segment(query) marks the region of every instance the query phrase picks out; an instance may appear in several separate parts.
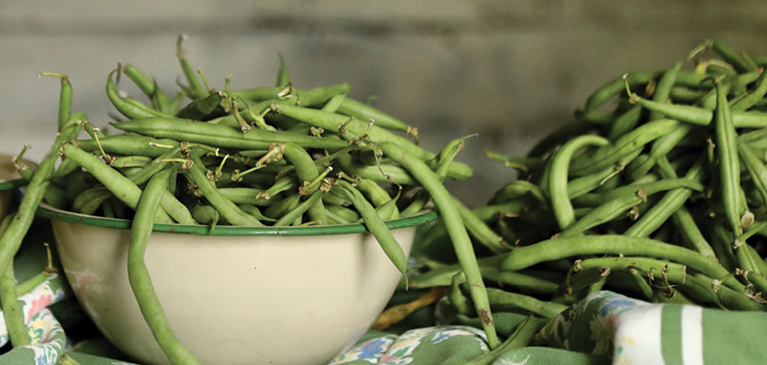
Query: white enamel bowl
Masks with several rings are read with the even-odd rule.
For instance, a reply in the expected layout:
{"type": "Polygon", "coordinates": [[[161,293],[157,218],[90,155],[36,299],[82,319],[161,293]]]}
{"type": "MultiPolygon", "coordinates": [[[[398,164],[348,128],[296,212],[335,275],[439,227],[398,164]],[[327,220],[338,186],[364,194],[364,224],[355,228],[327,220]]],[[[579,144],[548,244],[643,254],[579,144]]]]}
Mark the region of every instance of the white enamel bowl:
{"type": "MultiPolygon", "coordinates": [[[[210,236],[206,226],[157,225],[148,244],[145,259],[156,292],[177,338],[204,364],[314,364],[323,365],[362,336],[386,305],[401,278],[401,274],[387,258],[372,235],[361,225],[276,228],[249,228],[218,226],[210,236]]],[[[168,364],[140,313],[127,279],[127,254],[130,236],[129,221],[88,216],[59,210],[43,205],[37,214],[51,220],[62,265],[80,303],[106,338],[141,364],[168,364]]],[[[434,220],[436,213],[425,213],[417,216],[387,222],[394,236],[408,255],[418,226],[434,220]]]]}

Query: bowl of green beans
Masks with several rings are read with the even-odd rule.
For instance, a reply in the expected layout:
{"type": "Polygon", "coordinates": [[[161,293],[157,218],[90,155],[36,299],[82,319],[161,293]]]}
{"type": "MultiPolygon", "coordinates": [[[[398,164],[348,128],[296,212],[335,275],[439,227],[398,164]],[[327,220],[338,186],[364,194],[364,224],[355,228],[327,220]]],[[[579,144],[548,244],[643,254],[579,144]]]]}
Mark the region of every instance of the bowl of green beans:
{"type": "MultiPolygon", "coordinates": [[[[201,363],[250,364],[325,364],[365,332],[385,306],[402,276],[389,260],[367,228],[361,224],[296,227],[243,227],[221,226],[210,232],[208,227],[172,224],[156,224],[149,237],[144,262],[151,276],[151,283],[167,320],[177,338],[201,363]]],[[[128,262],[132,221],[73,213],[43,205],[38,214],[51,219],[62,264],[78,299],[105,337],[118,348],[141,363],[154,364],[170,363],[157,343],[165,338],[155,339],[147,322],[162,321],[162,314],[150,311],[143,316],[136,295],[147,295],[145,287],[133,287],[128,274],[135,262],[128,262]]],[[[437,214],[430,212],[388,221],[386,225],[406,254],[410,251],[416,227],[434,219],[437,214]]]]}
{"type": "Polygon", "coordinates": [[[452,140],[435,153],[419,146],[417,129],[348,95],[351,86],[346,83],[308,89],[295,87],[282,63],[276,85],[233,91],[227,78],[222,89],[211,88],[202,71],[193,72],[178,41],[176,53],[186,81],[174,97],[162,91],[155,81],[131,65],[120,65],[106,76],[106,96],[116,111],[107,127],[95,127],[84,113],[71,111],[72,88],[65,74],[41,73],[61,79],[57,139],[36,170],[23,169],[28,188],[16,218],[0,241],[0,268],[9,263],[34,215],[51,220],[63,268],[82,306],[107,339],[137,362],[152,364],[324,364],[361,337],[384,308],[400,281],[407,285],[408,256],[417,229],[442,216],[454,238],[456,253],[468,269],[466,274],[490,339],[497,342],[467,230],[478,228],[465,209],[443,186],[443,181],[470,178],[471,167],[454,160],[467,137],[452,140]],[[121,76],[143,92],[146,102],[132,97],[118,87],[121,76]]]}

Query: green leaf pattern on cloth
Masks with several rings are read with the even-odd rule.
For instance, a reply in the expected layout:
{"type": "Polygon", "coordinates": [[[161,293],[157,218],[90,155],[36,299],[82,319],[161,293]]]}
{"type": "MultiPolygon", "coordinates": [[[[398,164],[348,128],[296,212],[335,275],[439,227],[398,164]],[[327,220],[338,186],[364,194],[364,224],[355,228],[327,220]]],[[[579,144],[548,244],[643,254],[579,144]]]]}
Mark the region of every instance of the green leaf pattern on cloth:
{"type": "Polygon", "coordinates": [[[430,364],[441,364],[447,361],[469,360],[488,351],[484,333],[477,328],[465,326],[436,326],[434,327],[420,328],[407,331],[400,336],[388,335],[368,340],[347,350],[335,358],[329,365],[349,364],[354,365],[368,364],[385,365],[430,364]]]}
{"type": "MultiPolygon", "coordinates": [[[[632,311],[641,306],[652,306],[652,304],[635,300],[607,291],[601,291],[590,295],[553,318],[539,333],[536,337],[537,340],[546,342],[553,347],[598,355],[610,355],[614,352],[615,340],[614,336],[621,323],[621,314],[632,311]]],[[[622,347],[620,345],[617,351],[621,351],[622,347]]]]}
{"type": "MultiPolygon", "coordinates": [[[[28,325],[35,320],[35,316],[47,307],[60,301],[66,298],[69,291],[65,290],[65,283],[61,277],[56,273],[51,273],[44,282],[36,287],[31,291],[19,297],[20,306],[24,315],[25,321],[28,325]]],[[[4,321],[0,320],[0,348],[9,342],[9,338],[6,326],[4,321]]],[[[33,341],[43,335],[50,332],[39,326],[30,329],[30,331],[33,341]]],[[[41,325],[44,323],[37,321],[36,325],[41,325]]]]}

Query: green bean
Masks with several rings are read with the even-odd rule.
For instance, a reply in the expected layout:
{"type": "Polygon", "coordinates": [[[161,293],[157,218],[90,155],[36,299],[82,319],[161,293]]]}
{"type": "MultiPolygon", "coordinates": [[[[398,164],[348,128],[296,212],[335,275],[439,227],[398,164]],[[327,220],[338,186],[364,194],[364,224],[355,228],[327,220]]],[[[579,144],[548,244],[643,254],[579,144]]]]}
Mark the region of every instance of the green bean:
{"type": "Polygon", "coordinates": [[[480,266],[480,270],[484,279],[496,282],[502,288],[507,285],[518,289],[522,291],[533,292],[539,294],[543,294],[552,295],[558,289],[559,283],[562,279],[557,273],[550,271],[533,270],[531,269],[513,272],[509,271],[502,272],[497,267],[489,266],[480,266]]]}
{"type": "Polygon", "coordinates": [[[114,168],[139,167],[144,167],[152,162],[152,158],[145,156],[117,156],[112,160],[108,164],[114,168]]]}
{"type": "Polygon", "coordinates": [[[662,259],[673,260],[696,270],[712,278],[723,280],[723,284],[736,291],[741,291],[745,288],[733,278],[728,276],[727,270],[700,254],[689,249],[649,239],[608,234],[606,235],[552,239],[540,242],[530,246],[522,247],[510,253],[500,265],[501,269],[505,271],[521,270],[543,262],[581,255],[604,255],[608,254],[621,255],[639,255],[662,259]]]}
{"type": "Polygon", "coordinates": [[[767,94],[767,81],[764,80],[766,75],[763,71],[758,80],[755,88],[748,93],[742,98],[738,100],[730,105],[730,110],[734,112],[737,111],[745,111],[753,106],[767,94]]]}
{"type": "Polygon", "coordinates": [[[408,285],[407,270],[407,257],[399,243],[396,240],[381,218],[376,214],[375,209],[364,197],[361,192],[350,183],[342,179],[338,179],[337,182],[346,193],[355,208],[361,215],[367,228],[375,237],[384,252],[394,265],[402,274],[404,277],[406,287],[408,285]]]}
{"type": "Polygon", "coordinates": [[[86,181],[86,173],[79,167],[71,173],[67,175],[65,190],[66,199],[67,203],[72,203],[77,196],[88,188],[88,184],[86,181]]]}
{"type": "Polygon", "coordinates": [[[170,362],[174,364],[200,364],[192,355],[177,339],[168,322],[165,314],[153,287],[149,273],[144,261],[145,252],[153,228],[153,218],[159,210],[160,198],[166,190],[170,171],[166,170],[152,177],[141,197],[132,223],[131,238],[128,255],[128,275],[130,284],[142,314],[156,341],[170,362]]]}
{"type": "Polygon", "coordinates": [[[742,275],[745,279],[756,287],[762,295],[762,300],[767,291],[767,280],[763,276],[758,273],[756,273],[746,270],[742,270],[738,269],[738,275],[742,275]]]}
{"type": "Polygon", "coordinates": [[[486,203],[489,205],[501,204],[520,197],[528,193],[537,199],[542,203],[547,204],[547,200],[543,192],[536,185],[524,180],[515,180],[505,185],[494,193],[493,197],[486,203]]]}
{"type": "Polygon", "coordinates": [[[400,196],[400,192],[395,197],[390,199],[383,204],[376,208],[376,213],[384,220],[396,219],[400,217],[400,213],[397,208],[397,202],[400,196]]]}
{"type": "Polygon", "coordinates": [[[379,185],[375,182],[369,179],[359,179],[356,183],[356,187],[372,204],[376,209],[391,200],[391,198],[387,192],[379,185]]]}
{"type": "Polygon", "coordinates": [[[636,127],[636,126],[642,118],[642,108],[640,105],[636,105],[622,114],[614,122],[608,134],[607,139],[613,142],[636,127]]]}
{"type": "Polygon", "coordinates": [[[721,286],[711,279],[687,273],[685,266],[671,262],[666,262],[644,257],[623,257],[617,258],[611,257],[609,258],[592,258],[581,261],[580,265],[585,268],[609,266],[612,270],[624,270],[630,268],[635,268],[653,276],[653,271],[664,272],[669,283],[677,284],[682,289],[699,301],[714,302],[719,302],[719,291],[726,292],[723,297],[727,297],[730,301],[726,307],[732,309],[744,309],[755,310],[761,306],[736,290],[721,286]]]}
{"type": "Polygon", "coordinates": [[[500,361],[496,361],[505,354],[518,349],[528,346],[535,336],[545,325],[546,321],[531,315],[517,325],[515,330],[498,348],[473,359],[464,365],[489,365],[500,361]]]}
{"type": "MultiPolygon", "coordinates": [[[[626,236],[637,237],[646,237],[659,228],[678,209],[684,205],[684,204],[691,195],[692,191],[686,188],[676,188],[668,193],[645,214],[622,234],[626,236]]],[[[691,167],[684,179],[695,182],[701,182],[705,176],[704,170],[705,160],[702,155],[693,167],[691,167]]]]}
{"type": "Polygon", "coordinates": [[[740,141],[737,145],[737,149],[742,160],[749,174],[765,204],[767,204],[767,168],[759,159],[748,146],[748,145],[740,141]]]}
{"type": "MultiPolygon", "coordinates": [[[[284,157],[294,166],[296,173],[302,187],[318,178],[320,176],[311,156],[303,148],[291,143],[285,144],[283,152],[284,157]]],[[[321,223],[325,221],[325,210],[322,201],[318,200],[321,196],[315,199],[315,203],[307,206],[309,218],[313,221],[321,223]]]]}
{"type": "Polygon", "coordinates": [[[561,229],[565,229],[575,221],[573,208],[567,193],[567,183],[568,169],[572,157],[575,152],[580,149],[587,146],[605,146],[610,142],[601,136],[585,135],[575,138],[564,145],[557,153],[554,157],[549,178],[548,190],[554,214],[561,229]]]}
{"type": "MultiPolygon", "coordinates": [[[[713,111],[716,107],[716,92],[714,88],[713,88],[692,105],[711,111],[713,111]]],[[[733,83],[728,79],[720,81],[724,83],[723,84],[724,91],[729,94],[733,88],[732,89],[733,83]]]]}
{"type": "MultiPolygon", "coordinates": [[[[0,279],[0,302],[2,305],[3,316],[8,335],[14,348],[30,345],[31,340],[28,334],[28,330],[24,320],[24,314],[19,305],[17,299],[19,292],[15,280],[13,262],[11,260],[11,264],[7,266],[6,270],[0,279]]],[[[12,213],[4,218],[0,227],[0,236],[5,233],[16,215],[12,213]]]]}
{"type": "Polygon", "coordinates": [[[110,153],[127,156],[136,155],[155,158],[164,154],[170,149],[179,145],[178,141],[170,139],[157,139],[132,133],[127,133],[107,137],[100,139],[98,144],[94,139],[88,140],[78,139],[76,145],[81,149],[87,151],[99,151],[99,143],[105,152],[110,153]]]}
{"type": "Polygon", "coordinates": [[[134,83],[147,97],[151,98],[157,91],[156,82],[152,79],[148,77],[136,67],[130,64],[126,64],[128,65],[123,66],[121,70],[125,75],[131,79],[134,83]]]}
{"type": "Polygon", "coordinates": [[[431,196],[425,190],[421,190],[414,198],[409,205],[400,211],[400,217],[407,217],[415,215],[423,211],[429,201],[431,201],[431,196]]]}
{"type": "Polygon", "coordinates": [[[65,128],[70,117],[73,92],[72,87],[66,75],[59,74],[57,73],[44,72],[38,73],[38,77],[45,76],[54,76],[60,78],[61,84],[58,117],[58,130],[60,131],[65,128]]]}
{"type": "MultiPolygon", "coordinates": [[[[377,144],[387,142],[395,143],[410,154],[414,155],[424,161],[426,161],[434,158],[435,154],[429,151],[420,148],[414,145],[407,140],[373,124],[367,133],[368,125],[358,121],[353,121],[346,127],[352,133],[358,137],[367,134],[371,140],[377,144]]],[[[339,127],[349,120],[347,117],[323,111],[286,105],[281,107],[281,113],[316,127],[320,127],[328,131],[332,131],[338,133],[339,127]]],[[[472,175],[471,168],[464,164],[455,162],[450,165],[448,174],[451,178],[466,179],[472,175]]]]}
{"type": "Polygon", "coordinates": [[[691,72],[679,71],[676,78],[675,83],[677,85],[686,87],[691,88],[706,88],[710,86],[711,76],[703,73],[695,72],[691,72]]]}
{"type": "Polygon", "coordinates": [[[280,67],[276,84],[276,87],[286,87],[290,85],[290,76],[285,66],[285,62],[283,56],[280,54],[278,54],[279,57],[280,67]]]}
{"type": "Polygon", "coordinates": [[[109,198],[113,194],[106,187],[100,186],[99,186],[86,190],[77,195],[73,203],[72,208],[74,211],[86,214],[93,214],[103,201],[109,198]]]}
{"type": "Polygon", "coordinates": [[[109,74],[106,86],[106,92],[109,99],[116,110],[126,117],[133,119],[138,118],[161,117],[171,117],[163,113],[155,110],[149,107],[137,100],[128,98],[122,98],[118,92],[115,83],[111,80],[114,73],[119,72],[118,68],[109,74]]]}
{"type": "Polygon", "coordinates": [[[717,83],[717,105],[715,121],[716,132],[717,156],[719,158],[720,192],[725,211],[725,215],[736,236],[742,234],[742,228],[740,224],[743,211],[740,209],[741,205],[739,192],[740,188],[740,172],[737,145],[735,139],[736,133],[729,110],[728,102],[720,85],[717,83]]]}
{"type": "Polygon", "coordinates": [[[667,134],[659,138],[653,142],[650,153],[649,158],[643,162],[627,168],[627,172],[630,180],[636,180],[647,174],[655,164],[658,158],[667,154],[677,145],[682,138],[692,131],[695,127],[689,124],[681,124],[667,134]]]}
{"type": "Polygon", "coordinates": [[[442,179],[446,178],[450,166],[459,152],[464,149],[466,139],[476,136],[477,135],[471,135],[452,140],[444,147],[434,159],[427,161],[427,163],[442,179]]]}
{"type": "MultiPolygon", "coordinates": [[[[684,62],[677,62],[674,67],[664,72],[655,89],[652,100],[656,102],[665,103],[669,97],[671,89],[675,83],[680,70],[684,64],[684,62]]],[[[660,113],[654,111],[650,113],[649,119],[650,121],[660,119],[664,116],[660,113]]]]}
{"type": "Polygon", "coordinates": [[[515,293],[493,288],[487,288],[489,302],[491,306],[500,312],[507,311],[511,309],[523,310],[530,313],[546,318],[552,318],[564,311],[569,306],[554,302],[545,302],[530,296],[515,293]]]}
{"type": "MultiPolygon", "coordinates": [[[[451,282],[451,278],[463,270],[459,262],[455,264],[444,266],[430,271],[426,273],[413,277],[409,279],[409,288],[414,289],[422,289],[440,286],[449,286],[451,282]]],[[[477,259],[478,266],[481,270],[485,269],[494,270],[498,276],[498,266],[508,255],[508,253],[496,255],[477,259]]]]}
{"type": "Polygon", "coordinates": [[[333,97],[326,102],[321,109],[323,111],[335,113],[341,105],[346,98],[346,94],[341,94],[333,97]]]}
{"type": "Polygon", "coordinates": [[[673,103],[693,104],[697,102],[709,93],[705,90],[697,90],[691,89],[681,86],[673,86],[670,92],[669,97],[673,103]]]}
{"type": "Polygon", "coordinates": [[[188,104],[177,112],[176,117],[184,119],[203,120],[212,118],[211,116],[215,117],[219,116],[218,114],[223,113],[222,104],[225,100],[225,96],[224,92],[220,91],[219,92],[213,93],[204,98],[195,100],[188,104]]]}
{"type": "Polygon", "coordinates": [[[612,145],[606,145],[600,148],[591,157],[573,161],[570,167],[570,174],[579,176],[600,171],[612,165],[622,158],[642,149],[644,145],[666,134],[680,123],[676,120],[664,119],[649,122],[639,127],[633,131],[621,137],[612,145]]]}
{"type": "Polygon", "coordinates": [[[335,161],[339,164],[342,169],[353,176],[376,181],[387,182],[391,182],[402,185],[413,185],[417,183],[412,176],[404,169],[398,166],[394,165],[367,166],[357,163],[353,160],[352,156],[345,154],[337,157],[335,161]]]}
{"type": "MultiPolygon", "coordinates": [[[[63,154],[67,157],[75,161],[87,170],[117,198],[135,211],[142,192],[135,184],[115,170],[110,168],[96,157],[70,144],[63,145],[63,154]]],[[[164,209],[157,216],[158,222],[170,222],[171,220],[164,209]]]]}
{"type": "Polygon", "coordinates": [[[627,266],[626,270],[632,278],[642,296],[644,300],[649,301],[653,301],[656,297],[655,293],[653,289],[637,268],[632,264],[627,266]]]}
{"type": "Polygon", "coordinates": [[[513,168],[520,171],[520,172],[527,173],[533,170],[539,166],[542,162],[542,158],[511,157],[508,157],[504,155],[485,149],[483,152],[486,157],[503,163],[507,167],[513,168]]]}
{"type": "MultiPolygon", "coordinates": [[[[328,222],[328,224],[333,225],[339,225],[352,224],[350,223],[355,222],[359,221],[359,219],[350,221],[334,213],[333,209],[329,209],[334,206],[329,206],[327,207],[326,208],[326,215],[328,222]]],[[[329,196],[329,194],[325,194],[325,196],[329,196]]]]}
{"type": "Polygon", "coordinates": [[[75,139],[81,128],[76,125],[69,125],[59,132],[50,151],[38,166],[34,175],[27,186],[24,198],[18,207],[16,215],[10,225],[0,239],[0,272],[5,272],[12,262],[13,258],[21,245],[23,239],[30,226],[35,215],[36,210],[43,198],[44,193],[51,183],[50,179],[54,172],[56,160],[58,159],[61,146],[66,142],[75,139]]]}
{"type": "Polygon", "coordinates": [[[129,77],[146,96],[150,98],[153,109],[157,110],[165,114],[174,115],[178,109],[178,103],[173,105],[166,94],[157,86],[156,80],[148,77],[134,66],[129,64],[122,67],[122,73],[129,77]]]}
{"type": "Polygon", "coordinates": [[[756,71],[757,67],[752,62],[748,62],[744,57],[740,55],[733,49],[727,45],[718,41],[714,41],[710,43],[711,49],[725,61],[730,64],[739,72],[743,72],[756,71]]]}
{"type": "Polygon", "coordinates": [[[289,190],[298,188],[300,186],[295,176],[290,176],[278,179],[275,183],[256,198],[257,199],[261,197],[268,200],[280,193],[284,192],[289,190]]]}
{"type": "Polygon", "coordinates": [[[710,244],[706,239],[698,227],[693,218],[685,207],[681,206],[672,214],[672,219],[678,231],[684,240],[688,243],[691,248],[712,260],[713,261],[718,261],[717,257],[710,244]]]}
{"type": "Polygon", "coordinates": [[[496,347],[498,343],[497,335],[493,326],[492,317],[486,292],[477,263],[475,254],[463,222],[453,203],[453,199],[441,183],[441,179],[420,159],[411,155],[399,145],[391,142],[381,142],[377,144],[384,153],[411,173],[431,195],[435,204],[440,211],[446,225],[458,259],[468,279],[472,299],[488,339],[488,344],[491,349],[496,347]]]}
{"type": "Polygon", "coordinates": [[[645,198],[637,194],[628,194],[607,202],[593,209],[580,219],[576,221],[561,232],[558,236],[562,238],[582,235],[586,231],[592,228],[616,219],[622,216],[625,217],[630,209],[643,203],[645,198]]]}
{"type": "Polygon", "coordinates": [[[704,187],[701,183],[684,178],[677,178],[675,179],[668,179],[647,183],[636,183],[624,186],[598,194],[593,193],[585,195],[573,200],[573,203],[582,206],[598,206],[625,195],[635,193],[640,190],[644,190],[647,195],[651,195],[658,192],[682,188],[698,191],[703,191],[704,187]]]}
{"type": "Polygon", "coordinates": [[[458,314],[467,315],[471,314],[471,304],[467,297],[463,293],[459,285],[466,281],[465,275],[460,271],[452,276],[451,282],[446,295],[451,306],[456,310],[458,314]]]}
{"type": "Polygon", "coordinates": [[[206,175],[206,170],[203,164],[197,156],[191,155],[190,158],[193,162],[192,166],[188,169],[183,171],[185,176],[196,185],[203,195],[219,212],[224,219],[233,225],[246,226],[263,226],[261,222],[244,212],[230,200],[220,193],[213,182],[208,179],[206,175]]]}
{"type": "Polygon", "coordinates": [[[305,108],[318,106],[323,104],[335,96],[340,95],[345,95],[349,93],[351,89],[351,85],[344,83],[343,84],[333,85],[327,87],[317,88],[309,90],[296,89],[297,100],[294,105],[305,107],[305,108]]]}
{"type": "Polygon", "coordinates": [[[460,201],[458,199],[454,199],[456,207],[465,226],[468,231],[476,240],[479,243],[494,253],[508,252],[512,248],[505,242],[503,238],[496,233],[480,219],[474,215],[472,211],[460,201]]]}
{"type": "Polygon", "coordinates": [[[182,44],[183,40],[186,39],[186,35],[180,35],[177,41],[176,54],[185,77],[189,85],[188,89],[186,91],[187,95],[194,100],[204,98],[208,96],[209,92],[206,88],[200,81],[192,68],[186,59],[184,49],[183,51],[182,44]]]}
{"type": "Polygon", "coordinates": [[[282,99],[290,97],[294,97],[294,95],[288,95],[283,97],[281,93],[285,91],[289,87],[286,86],[282,87],[263,87],[246,90],[232,92],[231,94],[236,97],[242,99],[258,102],[267,100],[282,99]]]}
{"type": "MultiPolygon", "coordinates": [[[[554,302],[563,304],[572,305],[582,297],[581,293],[586,289],[600,282],[604,283],[607,277],[611,272],[610,267],[592,267],[594,268],[580,269],[572,273],[569,272],[564,282],[560,284],[553,300],[554,302]]],[[[579,262],[576,261],[574,266],[578,266],[579,262]]]]}
{"type": "MultiPolygon", "coordinates": [[[[274,224],[276,227],[289,225],[303,214],[308,211],[311,207],[321,203],[321,198],[325,193],[320,190],[315,190],[307,199],[303,201],[299,204],[293,209],[286,213],[278,220],[274,224]]],[[[322,224],[322,222],[317,222],[317,224],[322,224]]]]}
{"type": "Polygon", "coordinates": [[[194,219],[197,223],[202,224],[209,225],[210,229],[208,234],[212,234],[219,223],[227,223],[221,217],[217,210],[213,207],[209,205],[197,204],[191,209],[192,215],[194,219]]]}
{"type": "Polygon", "coordinates": [[[296,207],[299,203],[301,199],[301,194],[291,194],[283,199],[275,202],[267,208],[264,212],[266,216],[274,219],[278,219],[288,212],[296,207]]]}
{"type": "Polygon", "coordinates": [[[190,120],[170,118],[146,118],[113,124],[115,128],[129,132],[134,132],[151,136],[205,144],[225,148],[252,149],[268,149],[272,143],[293,143],[305,148],[321,148],[326,149],[343,148],[347,146],[347,142],[330,139],[296,135],[259,129],[252,129],[244,133],[229,127],[190,120]]]}
{"type": "Polygon", "coordinates": [[[412,127],[403,122],[368,105],[361,103],[350,98],[345,98],[338,107],[337,112],[338,113],[348,116],[352,116],[360,120],[374,120],[376,125],[383,128],[407,132],[411,131],[412,127]]]}
{"type": "Polygon", "coordinates": [[[641,85],[649,83],[652,80],[662,74],[662,71],[631,73],[624,77],[617,78],[605,85],[589,96],[584,107],[583,112],[588,113],[598,108],[623,91],[626,83],[628,83],[632,88],[641,85]]]}
{"type": "Polygon", "coordinates": [[[608,180],[616,175],[616,167],[608,167],[600,171],[595,173],[582,176],[571,180],[567,185],[567,195],[572,200],[576,199],[603,185],[608,180]]]}
{"type": "Polygon", "coordinates": [[[698,125],[707,125],[711,123],[712,117],[713,115],[711,111],[695,106],[675,104],[660,103],[638,97],[636,97],[636,103],[651,111],[661,113],[667,117],[681,121],[698,125]]]}
{"type": "Polygon", "coordinates": [[[240,204],[242,205],[238,205],[240,209],[252,216],[260,221],[269,222],[276,222],[276,219],[270,218],[262,214],[258,207],[257,207],[253,205],[245,204],[240,204]]]}

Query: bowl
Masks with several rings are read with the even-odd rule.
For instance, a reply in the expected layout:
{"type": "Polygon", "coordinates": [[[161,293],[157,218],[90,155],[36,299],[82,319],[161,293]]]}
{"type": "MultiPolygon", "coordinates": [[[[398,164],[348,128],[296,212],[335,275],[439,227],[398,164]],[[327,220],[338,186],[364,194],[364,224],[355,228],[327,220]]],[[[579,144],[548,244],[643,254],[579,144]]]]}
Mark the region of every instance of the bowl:
{"type": "MultiPolygon", "coordinates": [[[[21,178],[17,171],[15,166],[12,160],[13,156],[2,154],[0,154],[0,223],[4,219],[10,209],[13,198],[13,192],[20,187],[27,185],[27,181],[21,178]]],[[[32,166],[29,162],[25,161],[28,165],[32,166]]]]}
{"type": "MultiPolygon", "coordinates": [[[[385,307],[401,278],[401,274],[382,251],[374,237],[362,224],[306,227],[242,227],[218,226],[212,233],[208,227],[156,223],[148,243],[145,259],[154,287],[171,326],[180,341],[204,364],[326,364],[362,336],[385,307]]],[[[57,247],[64,270],[78,300],[104,336],[119,349],[140,363],[161,364],[168,363],[145,323],[130,287],[127,274],[127,255],[130,237],[130,221],[90,216],[59,210],[42,204],[37,215],[51,219],[57,247]]],[[[411,217],[388,221],[387,226],[408,255],[417,227],[436,219],[436,213],[428,212],[411,217]]]]}

